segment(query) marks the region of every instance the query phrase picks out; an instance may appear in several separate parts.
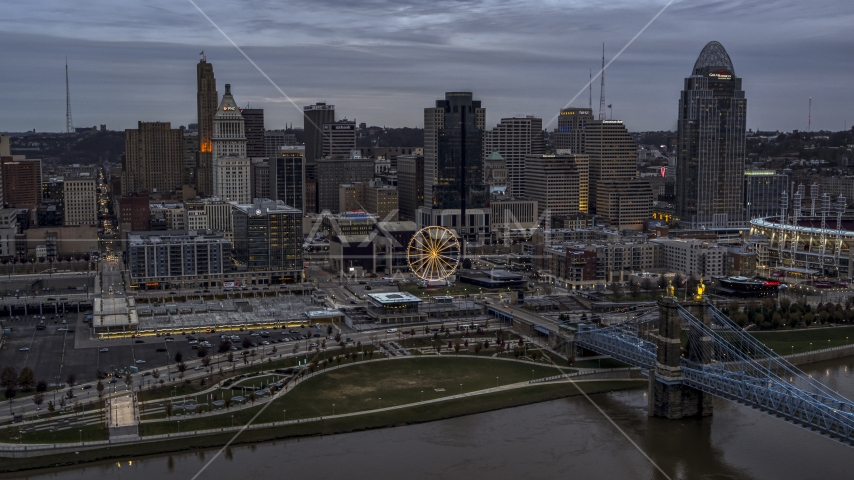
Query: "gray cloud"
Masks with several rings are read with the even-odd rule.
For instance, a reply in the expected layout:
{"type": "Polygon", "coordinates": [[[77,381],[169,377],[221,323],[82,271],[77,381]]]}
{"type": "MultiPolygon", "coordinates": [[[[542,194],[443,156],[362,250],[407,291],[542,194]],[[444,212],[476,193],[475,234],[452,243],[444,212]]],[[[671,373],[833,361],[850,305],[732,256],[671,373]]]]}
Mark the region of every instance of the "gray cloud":
{"type": "MultiPolygon", "coordinates": [[[[302,104],[321,100],[336,104],[340,114],[376,125],[421,126],[424,108],[449,90],[472,90],[487,108],[489,124],[514,114],[533,114],[549,119],[587,83],[589,69],[599,66],[602,40],[609,59],[663,6],[663,1],[591,3],[547,1],[463,1],[367,0],[358,3],[330,0],[216,2],[196,1],[288,94],[302,104]]],[[[69,56],[75,125],[107,123],[109,128],[133,127],[138,120],[165,120],[177,125],[195,121],[195,64],[200,49],[214,65],[218,86],[231,82],[238,103],[264,108],[269,128],[302,123],[300,116],[187,1],[120,3],[97,0],[59,4],[46,1],[7,3],[0,7],[0,61],[4,65],[0,98],[9,113],[0,117],[0,130],[60,130],[64,125],[64,56],[69,56]]],[[[705,42],[718,39],[729,51],[748,96],[748,125],[753,128],[782,129],[805,128],[807,97],[813,96],[813,128],[839,129],[854,122],[851,88],[854,6],[846,0],[827,0],[816,3],[782,0],[767,2],[711,1],[676,1],[606,72],[607,101],[632,130],[674,129],[679,90],[705,42]]],[[[574,104],[587,105],[585,91],[574,104]]],[[[592,99],[598,108],[598,81],[592,99]]]]}

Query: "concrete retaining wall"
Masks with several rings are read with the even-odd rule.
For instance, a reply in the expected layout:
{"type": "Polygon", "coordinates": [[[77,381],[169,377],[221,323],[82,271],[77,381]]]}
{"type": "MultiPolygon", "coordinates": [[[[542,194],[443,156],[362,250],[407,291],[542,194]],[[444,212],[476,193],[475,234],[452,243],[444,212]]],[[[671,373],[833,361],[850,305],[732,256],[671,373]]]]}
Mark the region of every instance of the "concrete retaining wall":
{"type": "Polygon", "coordinates": [[[784,356],[789,362],[795,365],[801,365],[840,358],[850,356],[854,356],[854,344],[845,346],[821,349],[816,351],[784,356]]]}

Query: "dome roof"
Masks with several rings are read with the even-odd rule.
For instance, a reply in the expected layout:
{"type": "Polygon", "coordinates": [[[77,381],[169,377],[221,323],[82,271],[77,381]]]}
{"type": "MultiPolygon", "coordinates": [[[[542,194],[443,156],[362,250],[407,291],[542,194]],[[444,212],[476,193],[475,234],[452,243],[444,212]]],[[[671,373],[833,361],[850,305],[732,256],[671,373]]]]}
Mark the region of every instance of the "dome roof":
{"type": "Polygon", "coordinates": [[[693,70],[693,75],[702,75],[713,69],[725,69],[734,76],[734,68],[731,59],[722,45],[716,41],[711,41],[704,47],[695,63],[693,70]]]}

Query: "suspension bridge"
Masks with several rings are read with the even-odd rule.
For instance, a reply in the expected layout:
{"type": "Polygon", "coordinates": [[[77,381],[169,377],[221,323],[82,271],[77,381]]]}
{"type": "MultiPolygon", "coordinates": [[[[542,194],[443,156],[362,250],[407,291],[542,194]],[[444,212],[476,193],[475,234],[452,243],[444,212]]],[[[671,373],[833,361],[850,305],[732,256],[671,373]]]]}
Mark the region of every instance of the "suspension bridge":
{"type": "Polygon", "coordinates": [[[672,419],[712,415],[712,396],[736,402],[854,447],[854,403],[799,369],[750,335],[698,293],[692,300],[680,302],[671,294],[659,300],[657,309],[652,309],[637,316],[605,327],[588,326],[578,330],[575,345],[649,371],[649,415],[672,419]]]}

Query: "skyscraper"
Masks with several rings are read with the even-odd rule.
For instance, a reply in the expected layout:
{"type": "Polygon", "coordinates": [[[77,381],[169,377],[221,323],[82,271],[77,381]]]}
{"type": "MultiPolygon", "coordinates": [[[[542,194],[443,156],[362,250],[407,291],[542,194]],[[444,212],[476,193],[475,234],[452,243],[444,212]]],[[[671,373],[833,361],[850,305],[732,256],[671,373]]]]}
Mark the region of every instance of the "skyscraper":
{"type": "Polygon", "coordinates": [[[335,106],[319,102],[314,105],[304,106],[304,131],[305,157],[307,161],[313,161],[322,156],[323,148],[323,131],[322,129],[324,124],[331,124],[335,122],[335,106]]]}
{"type": "Polygon", "coordinates": [[[542,119],[531,116],[524,117],[503,118],[499,124],[490,131],[485,131],[483,152],[484,160],[495,151],[505,160],[509,185],[508,194],[515,196],[525,195],[524,184],[524,167],[526,154],[537,155],[545,153],[545,146],[542,129],[542,119]]]}
{"type": "Polygon", "coordinates": [[[677,157],[676,209],[677,218],[687,225],[720,227],[737,226],[743,221],[743,202],[746,119],[746,101],[740,78],[736,77],[730,57],[720,43],[712,41],[704,47],[694,66],[691,76],[685,79],[685,86],[679,102],[677,157]]]}
{"type": "Polygon", "coordinates": [[[20,208],[29,208],[35,210],[42,200],[42,159],[27,159],[23,156],[15,155],[1,157],[2,165],[3,201],[10,206],[20,208]]]}
{"type": "Polygon", "coordinates": [[[97,225],[98,221],[97,198],[97,184],[95,178],[87,176],[72,178],[66,178],[64,181],[64,223],[66,226],[71,225],[97,225]]]}
{"type": "Polygon", "coordinates": [[[556,150],[569,150],[572,154],[584,153],[584,129],[586,124],[594,120],[591,108],[565,108],[560,111],[558,118],[558,128],[555,130],[554,143],[556,150]]]}
{"type": "Polygon", "coordinates": [[[593,120],[585,124],[583,132],[583,153],[589,156],[589,186],[588,190],[589,206],[588,213],[598,213],[598,185],[603,182],[612,181],[622,181],[627,182],[637,177],[637,145],[621,120],[593,120]]]}
{"type": "Polygon", "coordinates": [[[121,186],[123,194],[145,191],[170,192],[181,186],[184,179],[184,138],[182,129],[172,129],[170,122],[138,122],[138,129],[125,129],[125,156],[121,176],[121,186]]]}
{"type": "Polygon", "coordinates": [[[265,146],[264,109],[257,109],[245,108],[240,111],[244,118],[245,134],[247,141],[246,150],[246,155],[251,158],[265,157],[265,146]]]}
{"type": "Polygon", "coordinates": [[[447,92],[444,99],[437,100],[434,108],[425,108],[424,156],[425,160],[425,203],[417,215],[419,225],[444,225],[452,228],[466,240],[488,241],[490,233],[487,204],[489,197],[488,187],[484,184],[483,169],[483,144],[485,124],[485,110],[479,101],[475,101],[471,92],[447,92]]]}
{"type": "Polygon", "coordinates": [[[244,120],[231,93],[230,84],[226,84],[224,94],[218,110],[214,117],[213,150],[213,194],[223,200],[247,204],[252,202],[251,175],[251,168],[250,161],[246,154],[246,143],[244,120]]]}
{"type": "Polygon", "coordinates": [[[356,148],[356,126],[355,121],[349,121],[345,119],[337,122],[325,123],[321,126],[323,134],[322,143],[322,156],[344,155],[349,156],[351,151],[356,148]]]}
{"type": "Polygon", "coordinates": [[[267,130],[264,134],[264,149],[265,147],[264,156],[269,158],[277,156],[279,147],[291,145],[297,145],[296,136],[292,133],[286,133],[282,130],[267,130]]]}
{"type": "Polygon", "coordinates": [[[279,148],[278,156],[269,159],[270,167],[270,187],[272,200],[281,200],[286,204],[305,213],[305,151],[303,146],[285,146],[279,148]]]}
{"type": "Polygon", "coordinates": [[[257,201],[253,204],[235,206],[233,212],[234,234],[234,256],[246,266],[247,284],[276,284],[301,282],[303,269],[302,250],[302,212],[281,202],[257,201]]]}
{"type": "Polygon", "coordinates": [[[197,65],[197,115],[199,140],[199,152],[196,165],[196,186],[200,195],[205,196],[211,195],[213,191],[212,175],[212,153],[213,119],[217,112],[218,96],[212,64],[206,62],[204,57],[197,65]]]}
{"type": "Polygon", "coordinates": [[[582,197],[580,188],[588,182],[588,156],[581,154],[543,154],[526,156],[524,166],[527,197],[536,201],[538,207],[537,216],[545,219],[547,229],[551,217],[568,217],[577,214],[582,208],[587,199],[582,197]]]}

